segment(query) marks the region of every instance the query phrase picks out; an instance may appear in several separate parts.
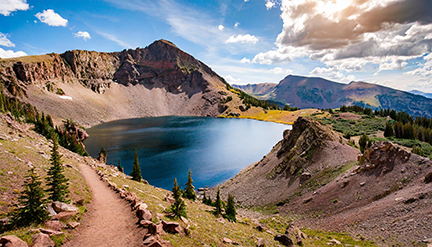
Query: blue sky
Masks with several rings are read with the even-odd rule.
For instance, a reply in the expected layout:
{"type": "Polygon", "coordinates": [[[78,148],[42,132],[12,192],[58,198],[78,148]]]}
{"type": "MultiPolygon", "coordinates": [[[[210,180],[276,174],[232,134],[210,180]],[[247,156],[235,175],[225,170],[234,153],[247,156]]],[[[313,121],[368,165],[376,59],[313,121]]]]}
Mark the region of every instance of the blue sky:
{"type": "Polygon", "coordinates": [[[323,77],[334,81],[347,83],[354,80],[366,81],[405,90],[418,89],[427,92],[432,92],[432,40],[432,2],[428,0],[208,0],[204,1],[182,0],[51,0],[0,0],[0,54],[1,58],[26,55],[36,55],[75,49],[93,50],[108,52],[147,46],[157,39],[166,39],[174,42],[177,46],[205,63],[231,83],[240,84],[268,82],[276,83],[289,74],[323,77]]]}

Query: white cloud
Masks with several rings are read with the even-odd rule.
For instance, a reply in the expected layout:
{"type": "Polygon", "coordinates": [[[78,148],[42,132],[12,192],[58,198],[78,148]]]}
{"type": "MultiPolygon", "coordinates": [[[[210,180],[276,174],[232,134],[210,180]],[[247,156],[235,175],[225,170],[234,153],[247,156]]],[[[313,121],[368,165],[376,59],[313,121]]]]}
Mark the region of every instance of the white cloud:
{"type": "Polygon", "coordinates": [[[68,20],[63,18],[58,14],[53,11],[55,10],[49,9],[48,10],[44,10],[41,14],[40,12],[35,15],[40,21],[49,25],[50,26],[61,26],[66,27],[68,22],[68,20]]]}
{"type": "Polygon", "coordinates": [[[266,0],[266,4],[265,5],[267,9],[268,10],[274,7],[276,6],[274,5],[276,5],[274,1],[270,0],[266,0]]]}
{"type": "Polygon", "coordinates": [[[0,0],[0,14],[4,15],[5,16],[9,16],[11,12],[13,12],[19,10],[25,10],[29,9],[29,5],[26,2],[26,0],[0,0]]]}
{"type": "Polygon", "coordinates": [[[414,70],[407,72],[406,74],[414,76],[418,76],[425,79],[429,79],[430,80],[431,75],[432,77],[432,53],[429,54],[423,57],[425,63],[423,64],[418,68],[414,70]]]}
{"type": "Polygon", "coordinates": [[[221,32],[222,31],[226,28],[222,25],[219,25],[218,28],[221,32]]]}
{"type": "Polygon", "coordinates": [[[238,22],[236,22],[234,26],[235,27],[237,27],[241,24],[238,22]]]}
{"type": "Polygon", "coordinates": [[[227,82],[231,84],[237,82],[241,81],[241,79],[236,79],[232,77],[234,76],[228,75],[224,78],[228,81],[227,82]]]}
{"type": "Polygon", "coordinates": [[[249,0],[244,0],[244,2],[249,2],[249,0]]]}
{"type": "Polygon", "coordinates": [[[252,60],[245,58],[244,58],[239,62],[244,63],[249,63],[250,65],[251,61],[252,60]]]}
{"type": "Polygon", "coordinates": [[[83,32],[84,31],[79,31],[76,33],[74,33],[74,36],[78,38],[82,38],[86,41],[87,39],[91,39],[91,37],[89,33],[85,31],[83,32]]]}
{"type": "Polygon", "coordinates": [[[15,52],[11,50],[5,50],[1,48],[0,49],[0,58],[10,58],[23,56],[27,56],[27,54],[25,52],[21,51],[15,52]]]}
{"type": "Polygon", "coordinates": [[[287,69],[285,70],[280,67],[276,67],[270,70],[270,71],[274,73],[275,74],[286,74],[284,75],[292,74],[293,71],[291,69],[287,69]]]}
{"type": "Polygon", "coordinates": [[[123,48],[127,48],[131,47],[131,45],[119,39],[114,35],[98,31],[95,31],[100,35],[104,37],[104,38],[114,42],[123,47],[123,48]]]}
{"type": "Polygon", "coordinates": [[[338,71],[335,67],[331,68],[327,68],[317,67],[310,72],[310,75],[314,76],[325,77],[329,79],[334,80],[338,82],[350,82],[355,80],[355,77],[352,75],[345,76],[342,72],[338,71]]]}
{"type": "Polygon", "coordinates": [[[258,38],[252,35],[248,34],[244,35],[237,35],[236,37],[233,35],[229,37],[226,41],[226,43],[251,43],[256,44],[259,40],[258,38]]]}
{"type": "Polygon", "coordinates": [[[15,44],[8,39],[6,35],[0,32],[0,46],[13,47],[15,47],[15,44]]]}

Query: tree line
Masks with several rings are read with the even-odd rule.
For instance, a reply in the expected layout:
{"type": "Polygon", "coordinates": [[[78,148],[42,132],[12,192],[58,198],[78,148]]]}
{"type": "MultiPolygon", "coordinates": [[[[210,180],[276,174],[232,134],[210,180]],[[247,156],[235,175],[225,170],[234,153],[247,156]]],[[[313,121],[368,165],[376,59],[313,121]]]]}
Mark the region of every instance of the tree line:
{"type": "Polygon", "coordinates": [[[16,98],[10,98],[6,96],[0,88],[0,112],[7,113],[5,112],[10,112],[13,117],[19,122],[23,121],[27,123],[35,124],[34,130],[38,133],[41,134],[47,138],[52,140],[64,147],[83,156],[89,156],[76,132],[70,130],[76,130],[79,126],[71,120],[64,121],[62,127],[54,126],[54,125],[51,115],[45,115],[42,111],[41,115],[37,109],[30,104],[22,102],[16,98]]]}

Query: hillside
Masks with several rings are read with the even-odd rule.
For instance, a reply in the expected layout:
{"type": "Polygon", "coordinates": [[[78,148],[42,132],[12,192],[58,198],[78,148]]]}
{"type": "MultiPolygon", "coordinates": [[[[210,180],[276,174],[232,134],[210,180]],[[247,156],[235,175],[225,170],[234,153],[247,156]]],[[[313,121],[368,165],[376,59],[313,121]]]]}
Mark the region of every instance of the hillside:
{"type": "Polygon", "coordinates": [[[226,111],[233,112],[240,102],[237,95],[227,90],[224,80],[220,77],[207,66],[181,50],[169,41],[159,40],[145,48],[130,49],[119,52],[107,53],[77,50],[69,51],[62,54],[50,54],[38,56],[31,56],[9,59],[0,59],[0,84],[7,95],[20,97],[23,101],[28,102],[35,106],[38,110],[63,119],[72,119],[80,124],[87,126],[112,120],[139,117],[170,115],[209,116],[217,116],[226,111]],[[225,106],[222,102],[232,95],[233,101],[225,106]]]}
{"type": "Polygon", "coordinates": [[[277,85],[278,84],[272,83],[261,83],[257,84],[237,85],[233,84],[232,86],[241,90],[249,94],[257,97],[260,98],[268,99],[272,97],[271,92],[272,94],[274,90],[277,85]]]}
{"type": "Polygon", "coordinates": [[[398,111],[404,111],[411,115],[432,117],[432,100],[422,96],[374,84],[363,82],[352,82],[348,84],[339,83],[320,78],[289,75],[282,80],[271,90],[263,91],[265,84],[261,84],[244,86],[237,86],[246,92],[257,96],[261,96],[265,99],[270,99],[283,102],[293,107],[306,108],[316,108],[320,109],[331,108],[338,108],[342,105],[359,105],[363,107],[390,109],[394,109],[398,111]]]}
{"type": "MultiPolygon", "coordinates": [[[[376,117],[371,118],[351,113],[331,114],[320,114],[307,118],[301,117],[295,122],[291,131],[287,130],[284,134],[284,138],[261,160],[245,168],[233,178],[218,186],[222,195],[233,194],[240,205],[247,208],[252,207],[278,213],[292,219],[295,226],[303,226],[331,231],[346,231],[354,235],[373,239],[380,245],[388,246],[395,245],[408,246],[416,244],[423,244],[423,240],[432,236],[432,228],[430,218],[432,211],[427,205],[431,204],[432,186],[425,177],[432,172],[432,162],[428,159],[412,153],[406,148],[390,142],[378,142],[383,139],[381,129],[387,120],[376,117]],[[376,142],[363,155],[339,133],[331,129],[339,123],[350,123],[351,128],[363,128],[376,142]]],[[[358,143],[358,138],[353,138],[354,142],[358,143]]]]}

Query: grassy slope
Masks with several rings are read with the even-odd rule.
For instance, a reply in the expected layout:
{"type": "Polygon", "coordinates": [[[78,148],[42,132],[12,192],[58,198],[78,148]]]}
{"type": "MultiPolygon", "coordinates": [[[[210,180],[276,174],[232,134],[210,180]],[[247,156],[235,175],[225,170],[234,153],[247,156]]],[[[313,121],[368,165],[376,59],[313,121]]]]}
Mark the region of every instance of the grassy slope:
{"type": "MultiPolygon", "coordinates": [[[[14,129],[8,126],[2,113],[0,116],[0,218],[5,217],[15,206],[20,193],[23,189],[22,186],[30,164],[34,166],[41,177],[45,177],[47,170],[50,165],[49,159],[51,150],[49,141],[42,136],[30,130],[25,130],[31,126],[26,124],[18,125],[21,129],[14,129]]],[[[91,195],[83,178],[80,174],[77,165],[79,162],[83,163],[83,158],[78,155],[60,147],[60,153],[63,154],[62,161],[65,166],[65,174],[70,182],[69,189],[71,193],[70,201],[75,202],[82,199],[87,202],[91,200],[91,195]]],[[[26,228],[3,233],[0,236],[14,234],[31,243],[31,236],[26,230],[32,228],[36,228],[39,226],[32,226],[26,228]]],[[[84,206],[79,209],[84,212],[84,206]]]]}

